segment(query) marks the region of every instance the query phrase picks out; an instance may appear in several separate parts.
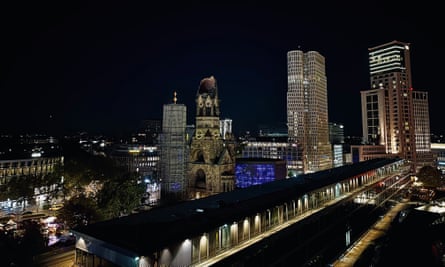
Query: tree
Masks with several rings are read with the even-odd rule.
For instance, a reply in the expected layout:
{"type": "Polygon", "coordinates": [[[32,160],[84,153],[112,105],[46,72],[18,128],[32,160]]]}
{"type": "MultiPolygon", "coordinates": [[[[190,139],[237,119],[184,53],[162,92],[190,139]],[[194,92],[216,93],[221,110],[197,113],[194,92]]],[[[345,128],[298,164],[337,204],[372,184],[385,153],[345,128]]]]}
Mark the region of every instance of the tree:
{"type": "Polygon", "coordinates": [[[25,232],[20,242],[18,248],[20,252],[21,250],[20,256],[17,260],[20,266],[32,266],[33,262],[33,257],[45,251],[46,245],[45,239],[40,231],[40,226],[37,222],[33,221],[24,221],[23,225],[25,232]]]}
{"type": "Polygon", "coordinates": [[[25,206],[27,201],[32,199],[34,195],[34,189],[37,183],[37,177],[32,175],[20,175],[22,176],[17,176],[12,178],[8,183],[7,185],[8,197],[12,199],[22,200],[23,204],[23,209],[25,209],[25,206]]]}
{"type": "Polygon", "coordinates": [[[419,171],[417,175],[418,178],[420,182],[422,182],[425,187],[435,188],[441,186],[443,183],[441,179],[441,172],[436,168],[432,166],[423,166],[419,171]]]}
{"type": "Polygon", "coordinates": [[[0,187],[0,201],[5,201],[10,197],[9,195],[8,188],[7,184],[1,184],[0,187]]]}
{"type": "Polygon", "coordinates": [[[70,205],[64,207],[59,216],[64,216],[69,220],[68,216],[77,216],[77,219],[72,221],[73,226],[86,223],[91,223],[99,218],[106,219],[114,218],[130,212],[139,205],[146,188],[144,183],[138,183],[138,178],[136,173],[129,173],[127,169],[119,166],[110,158],[90,154],[77,147],[70,145],[69,147],[69,153],[66,154],[63,169],[64,182],[63,187],[68,196],[74,198],[70,205]],[[88,185],[95,185],[99,185],[94,188],[99,190],[94,194],[87,193],[92,191],[88,185]],[[68,192],[74,192],[69,195],[68,192]]]}
{"type": "Polygon", "coordinates": [[[66,201],[63,208],[58,211],[58,218],[63,221],[67,227],[72,228],[79,226],[81,226],[100,221],[103,219],[98,211],[97,205],[94,199],[88,198],[84,195],[79,195],[73,197],[66,201]]]}
{"type": "Polygon", "coordinates": [[[65,162],[63,166],[62,174],[64,178],[63,188],[62,188],[64,195],[68,197],[77,196],[84,193],[84,188],[93,181],[105,181],[113,178],[116,174],[116,172],[121,172],[112,159],[101,156],[93,155],[82,150],[80,148],[76,149],[71,148],[70,153],[65,158],[65,162]]]}
{"type": "Polygon", "coordinates": [[[100,209],[103,213],[104,217],[108,219],[115,218],[124,215],[128,214],[134,209],[138,207],[141,203],[142,196],[145,192],[145,183],[137,183],[136,176],[133,176],[133,178],[123,176],[118,179],[113,179],[108,181],[104,183],[103,188],[99,191],[98,198],[98,205],[100,209]]]}

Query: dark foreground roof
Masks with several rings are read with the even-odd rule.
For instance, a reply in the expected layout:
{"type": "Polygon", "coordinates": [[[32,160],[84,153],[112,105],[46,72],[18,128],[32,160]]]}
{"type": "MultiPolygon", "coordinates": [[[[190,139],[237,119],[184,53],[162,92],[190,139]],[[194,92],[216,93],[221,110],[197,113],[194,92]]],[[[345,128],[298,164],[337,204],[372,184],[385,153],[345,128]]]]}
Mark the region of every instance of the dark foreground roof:
{"type": "Polygon", "coordinates": [[[84,234],[142,255],[159,250],[169,245],[201,234],[222,225],[232,223],[243,219],[247,216],[253,215],[266,209],[277,205],[320,187],[326,186],[356,175],[375,169],[400,160],[401,159],[376,159],[309,174],[301,175],[296,178],[284,179],[220,194],[200,199],[183,202],[174,205],[155,208],[148,211],[72,229],[76,232],[84,234]]]}

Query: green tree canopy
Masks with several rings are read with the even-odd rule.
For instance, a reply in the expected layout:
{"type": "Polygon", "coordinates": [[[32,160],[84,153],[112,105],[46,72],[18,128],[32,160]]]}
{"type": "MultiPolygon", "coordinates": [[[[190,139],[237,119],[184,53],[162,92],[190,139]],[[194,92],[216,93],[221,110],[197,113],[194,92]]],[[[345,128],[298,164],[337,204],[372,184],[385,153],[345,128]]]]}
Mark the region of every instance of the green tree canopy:
{"type": "Polygon", "coordinates": [[[67,150],[63,166],[56,169],[55,176],[64,176],[63,191],[64,195],[68,197],[84,193],[84,188],[93,181],[106,181],[115,177],[117,173],[121,173],[125,171],[117,166],[111,158],[98,155],[94,155],[83,150],[79,147],[69,143],[66,145],[67,150]]]}
{"type": "Polygon", "coordinates": [[[4,195],[11,199],[22,200],[24,204],[28,200],[32,200],[34,195],[34,189],[37,183],[38,184],[36,176],[30,175],[23,175],[12,178],[6,185],[5,189],[7,193],[4,195]]]}
{"type": "MultiPolygon", "coordinates": [[[[65,162],[63,167],[64,185],[65,192],[75,192],[70,196],[79,198],[81,194],[84,202],[90,209],[95,209],[97,214],[94,218],[109,219],[121,216],[127,214],[140,205],[142,197],[146,188],[144,183],[138,183],[138,178],[135,173],[130,173],[126,168],[119,166],[110,158],[91,154],[84,151],[77,146],[68,146],[69,152],[65,158],[65,162]],[[85,189],[92,181],[96,181],[98,190],[97,194],[87,194],[85,189]],[[92,203],[85,203],[86,199],[92,203]]],[[[62,214],[66,213],[70,210],[70,206],[64,206],[62,214]]],[[[73,206],[73,207],[84,208],[84,206],[73,206]]],[[[85,220],[90,222],[95,220],[85,220]]],[[[78,224],[81,222],[76,222],[73,224],[78,224]]]]}
{"type": "Polygon", "coordinates": [[[103,184],[103,187],[100,191],[98,197],[98,205],[100,209],[103,213],[103,216],[108,219],[115,218],[129,213],[141,204],[141,199],[145,191],[145,183],[137,183],[136,176],[134,175],[130,177],[124,175],[111,180],[107,181],[103,184]]]}
{"type": "Polygon", "coordinates": [[[72,228],[79,226],[85,225],[99,221],[103,219],[98,211],[97,205],[94,199],[85,197],[84,195],[80,195],[71,198],[65,202],[64,207],[58,211],[57,217],[65,222],[65,225],[72,228]]]}
{"type": "Polygon", "coordinates": [[[417,176],[420,182],[422,182],[425,187],[429,187],[433,188],[441,186],[443,183],[441,177],[441,172],[436,168],[432,166],[425,166],[421,168],[417,174],[417,176]]]}

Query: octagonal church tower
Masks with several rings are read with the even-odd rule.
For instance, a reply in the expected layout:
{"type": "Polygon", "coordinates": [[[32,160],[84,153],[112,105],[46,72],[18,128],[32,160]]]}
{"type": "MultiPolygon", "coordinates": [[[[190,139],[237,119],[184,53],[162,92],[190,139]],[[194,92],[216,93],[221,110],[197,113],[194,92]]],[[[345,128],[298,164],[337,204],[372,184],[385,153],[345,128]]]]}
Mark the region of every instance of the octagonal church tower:
{"type": "Polygon", "coordinates": [[[216,80],[213,76],[201,80],[196,97],[196,120],[195,131],[191,141],[189,161],[187,167],[188,186],[189,198],[193,199],[205,197],[223,192],[232,191],[235,187],[235,178],[234,173],[235,167],[234,140],[233,135],[227,136],[223,139],[221,135],[220,124],[220,101],[218,97],[218,92],[216,80]]]}

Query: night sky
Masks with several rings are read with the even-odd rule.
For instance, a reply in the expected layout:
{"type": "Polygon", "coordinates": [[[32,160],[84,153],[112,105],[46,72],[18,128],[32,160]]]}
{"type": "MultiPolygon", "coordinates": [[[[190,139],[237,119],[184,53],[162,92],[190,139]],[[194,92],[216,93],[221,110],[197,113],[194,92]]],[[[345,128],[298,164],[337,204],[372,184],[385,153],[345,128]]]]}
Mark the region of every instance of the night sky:
{"type": "Polygon", "coordinates": [[[430,123],[432,133],[445,133],[445,125],[440,118],[443,86],[443,46],[441,41],[443,18],[437,6],[411,6],[407,1],[389,6],[377,1],[355,1],[356,5],[332,3],[326,6],[322,2],[283,4],[271,0],[261,4],[251,1],[241,4],[219,4],[215,1],[200,2],[194,1],[89,1],[27,2],[11,1],[20,3],[0,4],[1,41],[0,60],[1,123],[0,132],[22,133],[29,132],[69,133],[79,131],[87,131],[92,133],[119,134],[136,130],[141,120],[162,118],[163,105],[172,102],[174,90],[178,95],[178,103],[186,104],[188,112],[188,124],[194,124],[195,96],[201,79],[213,75],[217,81],[221,103],[221,118],[231,118],[236,136],[247,130],[255,132],[260,125],[284,126],[286,122],[286,103],[287,81],[286,54],[288,50],[318,51],[325,57],[327,74],[329,121],[344,124],[346,135],[361,136],[360,90],[369,89],[368,48],[394,40],[411,43],[412,71],[414,90],[428,91],[430,104],[430,123]]]}

